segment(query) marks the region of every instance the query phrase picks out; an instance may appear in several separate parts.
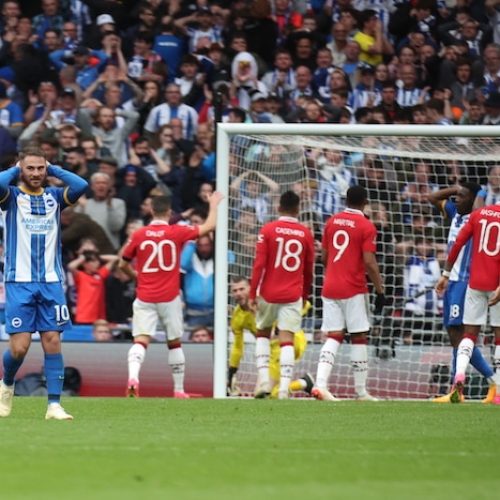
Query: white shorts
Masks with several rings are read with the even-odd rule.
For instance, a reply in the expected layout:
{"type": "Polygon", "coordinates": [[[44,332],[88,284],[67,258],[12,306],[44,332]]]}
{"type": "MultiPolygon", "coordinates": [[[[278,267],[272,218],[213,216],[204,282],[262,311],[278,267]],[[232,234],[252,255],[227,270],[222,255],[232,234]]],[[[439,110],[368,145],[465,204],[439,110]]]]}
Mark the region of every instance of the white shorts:
{"type": "Polygon", "coordinates": [[[164,329],[168,341],[181,338],[183,333],[183,320],[182,303],[179,296],[169,302],[153,303],[144,302],[138,299],[134,299],[133,308],[132,331],[134,337],[141,335],[155,336],[158,320],[164,329]]]}
{"type": "Polygon", "coordinates": [[[300,331],[302,319],[301,313],[303,301],[300,299],[292,303],[269,303],[259,297],[256,315],[256,326],[258,330],[270,328],[276,320],[278,330],[289,331],[295,333],[300,331]]]}
{"type": "Polygon", "coordinates": [[[490,325],[494,327],[500,327],[500,303],[498,303],[493,306],[488,306],[488,300],[493,291],[490,292],[477,290],[467,287],[464,306],[463,325],[482,326],[487,324],[488,307],[490,312],[490,325]]]}
{"type": "Polygon", "coordinates": [[[359,294],[347,299],[331,299],[322,297],[323,305],[323,318],[321,330],[327,332],[334,332],[346,330],[349,333],[358,333],[369,332],[370,326],[368,315],[368,294],[359,294]]]}

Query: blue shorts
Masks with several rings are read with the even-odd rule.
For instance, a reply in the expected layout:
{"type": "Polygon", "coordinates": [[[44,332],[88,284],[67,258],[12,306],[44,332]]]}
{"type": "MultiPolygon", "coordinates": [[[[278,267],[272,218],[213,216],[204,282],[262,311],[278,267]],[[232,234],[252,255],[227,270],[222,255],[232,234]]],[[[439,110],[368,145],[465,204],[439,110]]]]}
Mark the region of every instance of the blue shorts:
{"type": "Polygon", "coordinates": [[[52,331],[62,331],[71,327],[71,322],[63,288],[60,282],[48,283],[19,283],[5,282],[5,289],[6,298],[5,309],[6,333],[11,334],[25,332],[30,333],[52,331]]]}
{"type": "Polygon", "coordinates": [[[466,289],[467,289],[467,282],[459,281],[449,281],[448,286],[443,299],[443,323],[446,328],[453,326],[459,326],[463,325],[463,313],[466,289]]]}

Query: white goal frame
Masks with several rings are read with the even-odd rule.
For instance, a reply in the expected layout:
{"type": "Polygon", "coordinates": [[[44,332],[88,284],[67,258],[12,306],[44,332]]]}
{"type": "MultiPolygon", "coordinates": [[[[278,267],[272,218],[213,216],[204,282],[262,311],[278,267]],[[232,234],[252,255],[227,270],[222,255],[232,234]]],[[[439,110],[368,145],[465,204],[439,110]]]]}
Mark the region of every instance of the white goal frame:
{"type": "Polygon", "coordinates": [[[217,190],[223,194],[225,198],[220,204],[217,219],[215,250],[215,292],[213,378],[213,398],[226,398],[226,379],[228,360],[228,264],[227,260],[228,244],[229,149],[231,135],[291,135],[330,136],[408,136],[431,137],[500,137],[500,127],[488,126],[455,125],[451,126],[433,125],[360,125],[322,124],[263,124],[217,123],[216,159],[217,171],[216,182],[217,190]]]}

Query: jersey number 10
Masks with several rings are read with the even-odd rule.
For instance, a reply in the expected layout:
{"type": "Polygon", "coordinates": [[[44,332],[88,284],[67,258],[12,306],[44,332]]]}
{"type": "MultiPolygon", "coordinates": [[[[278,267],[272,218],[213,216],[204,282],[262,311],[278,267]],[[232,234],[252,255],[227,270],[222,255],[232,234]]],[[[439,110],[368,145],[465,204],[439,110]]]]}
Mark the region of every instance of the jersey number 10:
{"type": "Polygon", "coordinates": [[[489,256],[496,256],[500,251],[500,222],[489,222],[484,219],[480,219],[479,224],[481,225],[481,229],[478,252],[483,252],[489,256]],[[492,235],[491,230],[496,227],[496,243],[492,235]],[[494,248],[490,249],[490,244],[493,242],[494,248]]]}

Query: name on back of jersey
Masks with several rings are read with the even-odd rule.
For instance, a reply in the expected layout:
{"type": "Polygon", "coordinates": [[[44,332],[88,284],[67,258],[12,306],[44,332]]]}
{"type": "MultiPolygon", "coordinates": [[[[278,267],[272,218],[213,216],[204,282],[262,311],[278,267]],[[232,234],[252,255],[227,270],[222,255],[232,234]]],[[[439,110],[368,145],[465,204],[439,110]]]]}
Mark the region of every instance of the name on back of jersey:
{"type": "Polygon", "coordinates": [[[344,219],[336,218],[333,220],[333,224],[336,225],[352,227],[352,228],[356,227],[355,221],[348,219],[344,219]]]}
{"type": "Polygon", "coordinates": [[[283,227],[275,227],[275,232],[279,234],[283,234],[297,236],[304,237],[305,235],[304,231],[303,231],[299,229],[295,229],[283,227]]]}

